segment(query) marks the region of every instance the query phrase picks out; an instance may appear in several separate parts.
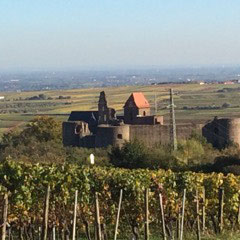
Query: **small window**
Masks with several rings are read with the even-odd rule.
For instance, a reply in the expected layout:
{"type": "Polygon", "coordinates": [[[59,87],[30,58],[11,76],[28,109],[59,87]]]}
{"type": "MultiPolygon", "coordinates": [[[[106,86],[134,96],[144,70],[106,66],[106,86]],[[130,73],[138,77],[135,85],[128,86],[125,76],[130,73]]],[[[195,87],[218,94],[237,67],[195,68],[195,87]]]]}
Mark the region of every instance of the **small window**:
{"type": "Polygon", "coordinates": [[[146,112],[144,110],[143,112],[143,116],[146,116],[146,112]]]}
{"type": "Polygon", "coordinates": [[[118,139],[122,139],[123,138],[122,134],[118,134],[117,137],[118,139]]]}

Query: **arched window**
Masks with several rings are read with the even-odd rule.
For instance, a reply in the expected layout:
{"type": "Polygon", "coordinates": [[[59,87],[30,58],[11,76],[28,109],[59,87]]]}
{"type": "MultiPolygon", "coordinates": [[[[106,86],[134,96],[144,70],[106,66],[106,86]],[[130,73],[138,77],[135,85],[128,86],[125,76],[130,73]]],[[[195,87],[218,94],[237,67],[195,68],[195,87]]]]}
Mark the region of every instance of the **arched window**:
{"type": "Polygon", "coordinates": [[[75,128],[75,134],[80,134],[82,127],[79,125],[78,124],[75,128]]]}

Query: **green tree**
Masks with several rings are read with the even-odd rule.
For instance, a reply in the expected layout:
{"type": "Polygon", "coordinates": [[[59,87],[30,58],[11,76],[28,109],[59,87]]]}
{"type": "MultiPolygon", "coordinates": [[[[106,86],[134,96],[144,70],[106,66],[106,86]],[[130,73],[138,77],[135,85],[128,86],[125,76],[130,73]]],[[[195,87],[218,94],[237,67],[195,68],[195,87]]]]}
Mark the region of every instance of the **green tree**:
{"type": "Polygon", "coordinates": [[[36,137],[37,140],[41,142],[53,140],[57,142],[62,141],[62,129],[61,122],[57,121],[53,118],[45,116],[41,116],[32,120],[27,126],[27,127],[22,133],[25,137],[29,137],[32,136],[36,137]]]}
{"type": "Polygon", "coordinates": [[[194,164],[199,163],[200,159],[204,154],[205,153],[203,145],[198,141],[194,139],[190,139],[188,140],[180,141],[178,145],[178,149],[174,154],[177,159],[178,159],[179,163],[184,164],[194,164]]]}
{"type": "Polygon", "coordinates": [[[17,160],[23,162],[42,162],[47,163],[60,162],[64,162],[66,158],[66,151],[62,145],[61,123],[56,121],[52,118],[43,116],[45,117],[37,117],[27,124],[26,128],[21,131],[19,129],[15,129],[5,134],[4,135],[0,143],[1,148],[0,157],[0,161],[10,157],[17,160]]]}
{"type": "Polygon", "coordinates": [[[44,116],[33,119],[31,122],[29,122],[24,130],[20,131],[15,129],[9,132],[4,134],[2,138],[1,145],[8,146],[15,146],[15,147],[19,144],[24,144],[26,145],[31,143],[32,139],[32,138],[36,138],[37,141],[42,142],[53,141],[58,142],[62,142],[62,130],[61,123],[57,121],[50,117],[44,116]]]}
{"type": "Polygon", "coordinates": [[[9,146],[5,147],[4,151],[0,153],[0,160],[4,160],[10,158],[15,161],[29,163],[42,163],[46,164],[53,163],[64,163],[66,159],[66,152],[62,145],[54,141],[43,142],[39,143],[36,139],[37,138],[31,137],[28,144],[24,143],[20,143],[16,146],[9,146]]]}
{"type": "Polygon", "coordinates": [[[146,167],[147,153],[148,152],[146,147],[140,142],[136,140],[135,140],[131,142],[127,142],[123,144],[122,148],[118,147],[113,147],[110,153],[109,154],[110,159],[110,163],[117,167],[133,169],[138,168],[142,168],[146,167]]]}

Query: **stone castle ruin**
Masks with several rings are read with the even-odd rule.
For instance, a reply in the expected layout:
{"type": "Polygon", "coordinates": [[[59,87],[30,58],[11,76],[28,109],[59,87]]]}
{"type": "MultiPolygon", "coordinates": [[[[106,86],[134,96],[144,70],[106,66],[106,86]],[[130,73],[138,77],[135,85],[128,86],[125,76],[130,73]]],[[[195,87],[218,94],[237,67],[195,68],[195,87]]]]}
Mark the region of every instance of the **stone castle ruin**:
{"type": "MultiPolygon", "coordinates": [[[[98,111],[73,111],[70,115],[68,121],[63,122],[63,144],[66,146],[75,146],[91,148],[96,147],[107,147],[108,145],[121,146],[126,141],[131,141],[137,138],[148,146],[152,146],[156,144],[165,144],[169,143],[170,126],[164,123],[164,117],[160,115],[151,115],[150,105],[143,93],[139,92],[132,93],[123,106],[124,115],[122,116],[117,115],[115,109],[108,107],[105,92],[101,92],[98,103],[98,111]]],[[[200,129],[198,125],[194,124],[184,124],[177,127],[177,134],[178,138],[185,139],[189,137],[193,130],[200,129]]]]}
{"type": "MultiPolygon", "coordinates": [[[[117,115],[115,109],[108,107],[108,105],[105,92],[101,92],[99,97],[98,106],[98,111],[72,111],[67,122],[63,122],[63,144],[66,146],[74,146],[91,148],[100,147],[106,147],[110,145],[121,147],[125,141],[130,141],[137,139],[141,141],[148,146],[152,146],[156,144],[166,144],[170,143],[170,125],[164,122],[164,117],[160,115],[151,115],[150,105],[142,92],[136,92],[132,93],[123,106],[124,115],[117,115]]],[[[240,118],[231,119],[229,118],[219,118],[216,117],[204,125],[191,123],[177,125],[177,135],[178,139],[186,139],[191,135],[193,131],[201,134],[215,147],[220,149],[224,148],[231,143],[236,143],[240,145],[240,118]]]]}
{"type": "Polygon", "coordinates": [[[215,117],[212,121],[208,122],[202,129],[202,133],[209,143],[211,143],[215,148],[222,149],[233,143],[238,144],[240,147],[240,118],[219,118],[215,117]]]}

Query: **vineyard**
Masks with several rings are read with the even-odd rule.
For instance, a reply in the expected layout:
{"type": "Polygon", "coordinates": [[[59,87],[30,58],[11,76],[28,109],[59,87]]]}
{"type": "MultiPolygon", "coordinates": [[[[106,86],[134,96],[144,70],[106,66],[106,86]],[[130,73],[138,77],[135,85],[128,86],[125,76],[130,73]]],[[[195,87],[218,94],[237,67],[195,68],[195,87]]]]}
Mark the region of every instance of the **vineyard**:
{"type": "Polygon", "coordinates": [[[209,174],[187,172],[175,173],[171,171],[127,170],[114,168],[90,167],[67,164],[61,165],[45,165],[37,164],[33,165],[21,164],[10,160],[0,163],[0,175],[1,209],[3,217],[1,225],[2,232],[6,231],[4,239],[57,239],[61,240],[70,239],[106,240],[113,239],[185,239],[185,234],[189,231],[193,233],[193,239],[205,239],[204,236],[214,236],[225,231],[238,231],[240,224],[240,178],[231,174],[227,175],[213,173],[209,174]]]}

